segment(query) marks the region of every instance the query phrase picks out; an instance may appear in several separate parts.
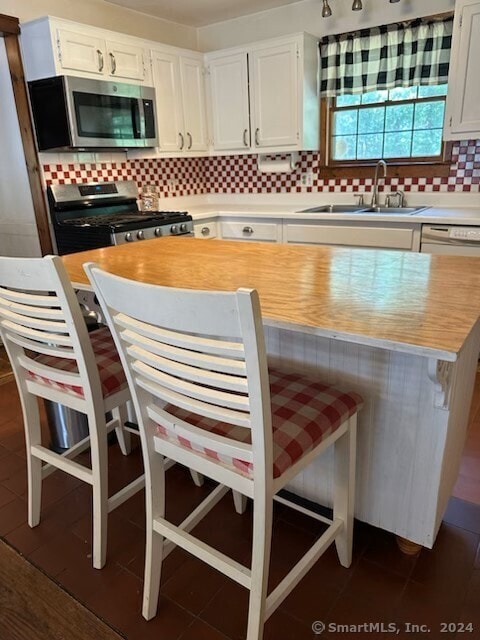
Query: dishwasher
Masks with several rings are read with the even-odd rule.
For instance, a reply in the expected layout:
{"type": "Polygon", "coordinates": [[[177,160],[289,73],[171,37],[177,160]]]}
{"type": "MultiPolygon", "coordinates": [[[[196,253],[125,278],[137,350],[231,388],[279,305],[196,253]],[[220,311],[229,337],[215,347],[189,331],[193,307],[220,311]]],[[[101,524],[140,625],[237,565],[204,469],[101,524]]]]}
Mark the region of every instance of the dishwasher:
{"type": "Polygon", "coordinates": [[[441,225],[423,225],[421,235],[421,253],[480,257],[480,227],[473,226],[441,225]]]}

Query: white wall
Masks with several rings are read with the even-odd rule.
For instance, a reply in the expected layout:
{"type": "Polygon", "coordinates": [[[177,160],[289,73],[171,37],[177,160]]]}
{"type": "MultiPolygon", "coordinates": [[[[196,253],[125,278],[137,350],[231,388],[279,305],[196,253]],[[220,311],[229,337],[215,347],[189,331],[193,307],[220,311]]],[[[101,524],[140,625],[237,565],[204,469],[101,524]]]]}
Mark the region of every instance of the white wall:
{"type": "Polygon", "coordinates": [[[351,12],[352,0],[329,0],[333,14],[330,18],[321,18],[321,0],[304,0],[282,7],[204,27],[198,30],[198,41],[200,50],[207,51],[225,48],[264,39],[302,31],[318,36],[336,33],[342,33],[357,29],[450,11],[454,8],[455,0],[404,0],[391,4],[386,0],[363,0],[364,10],[357,12],[351,12]]]}
{"type": "Polygon", "coordinates": [[[0,255],[7,256],[16,256],[33,257],[41,255],[30,189],[11,82],[5,48],[4,39],[0,37],[0,146],[1,150],[0,159],[0,255]]]}
{"type": "Polygon", "coordinates": [[[197,33],[195,28],[163,20],[108,3],[102,0],[0,0],[0,13],[16,17],[23,22],[47,15],[55,16],[152,40],[183,47],[197,49],[197,33]]]}

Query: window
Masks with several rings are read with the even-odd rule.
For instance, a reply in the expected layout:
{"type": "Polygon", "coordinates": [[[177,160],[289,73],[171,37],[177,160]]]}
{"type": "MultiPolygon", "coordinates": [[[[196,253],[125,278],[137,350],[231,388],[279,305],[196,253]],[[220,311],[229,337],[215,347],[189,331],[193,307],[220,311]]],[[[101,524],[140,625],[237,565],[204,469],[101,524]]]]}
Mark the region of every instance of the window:
{"type": "Polygon", "coordinates": [[[340,95],[331,101],[330,116],[330,161],[336,162],[370,161],[382,158],[404,162],[437,161],[442,159],[442,136],[447,84],[415,86],[372,91],[354,95],[340,95]]]}

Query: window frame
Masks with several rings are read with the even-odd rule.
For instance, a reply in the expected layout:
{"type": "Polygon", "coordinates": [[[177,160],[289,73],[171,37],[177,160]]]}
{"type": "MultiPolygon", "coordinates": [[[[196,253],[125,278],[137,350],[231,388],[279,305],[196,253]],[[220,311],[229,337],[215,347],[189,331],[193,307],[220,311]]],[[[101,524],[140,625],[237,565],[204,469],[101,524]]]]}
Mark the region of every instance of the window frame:
{"type": "MultiPolygon", "coordinates": [[[[372,169],[377,163],[379,159],[353,160],[330,160],[330,151],[333,127],[334,107],[334,98],[320,98],[320,164],[322,177],[344,178],[371,177],[372,169]]],[[[452,151],[453,143],[443,141],[441,155],[434,158],[430,157],[400,158],[390,158],[386,159],[389,169],[389,175],[393,177],[446,177],[450,176],[452,151]]],[[[418,99],[406,101],[395,101],[396,104],[415,103],[418,99]]],[[[432,100],[446,100],[447,96],[439,98],[428,98],[432,100]]]]}

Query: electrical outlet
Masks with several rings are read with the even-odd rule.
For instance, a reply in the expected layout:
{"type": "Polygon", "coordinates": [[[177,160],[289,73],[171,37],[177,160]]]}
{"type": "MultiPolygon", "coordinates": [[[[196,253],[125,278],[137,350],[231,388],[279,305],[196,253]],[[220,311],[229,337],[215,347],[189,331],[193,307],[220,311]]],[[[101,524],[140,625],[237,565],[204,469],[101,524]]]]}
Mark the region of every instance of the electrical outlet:
{"type": "Polygon", "coordinates": [[[306,187],[312,187],[313,185],[313,179],[314,175],[313,172],[305,172],[307,173],[302,173],[300,177],[301,186],[306,187]]]}
{"type": "Polygon", "coordinates": [[[174,179],[171,179],[167,181],[167,188],[168,192],[172,193],[176,192],[178,184],[178,180],[174,179]]]}

